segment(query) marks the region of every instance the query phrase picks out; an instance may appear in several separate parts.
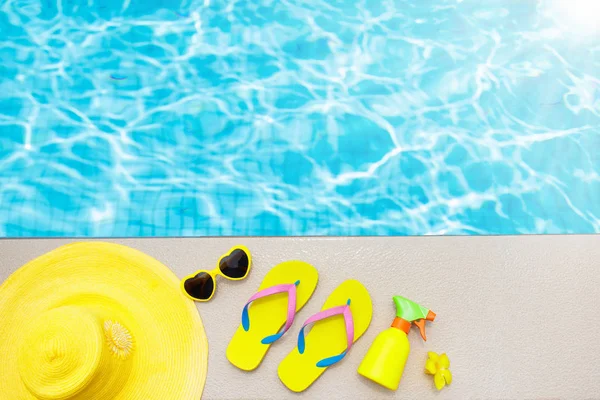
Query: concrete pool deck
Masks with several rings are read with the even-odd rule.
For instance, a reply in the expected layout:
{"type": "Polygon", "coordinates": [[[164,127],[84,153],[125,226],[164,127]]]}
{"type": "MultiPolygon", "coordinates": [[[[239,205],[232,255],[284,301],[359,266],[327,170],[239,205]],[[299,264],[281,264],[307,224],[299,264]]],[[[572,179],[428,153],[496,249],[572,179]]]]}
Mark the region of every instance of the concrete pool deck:
{"type": "MultiPolygon", "coordinates": [[[[200,268],[212,269],[220,255],[236,244],[246,244],[253,254],[253,269],[246,281],[234,282],[219,279],[217,293],[211,302],[197,305],[209,340],[209,369],[203,399],[281,399],[285,398],[372,399],[400,398],[409,399],[451,399],[484,398],[488,399],[593,398],[600,394],[600,371],[597,360],[600,349],[600,276],[600,235],[557,236],[286,238],[189,238],[109,239],[105,240],[134,247],[160,260],[180,278],[200,268]],[[319,310],[329,293],[342,281],[350,278],[361,280],[370,291],[374,307],[373,319],[369,329],[340,364],[331,368],[306,391],[299,395],[288,391],[277,377],[277,365],[295,345],[298,328],[306,318],[319,310]],[[299,259],[313,264],[321,273],[317,290],[288,333],[270,349],[261,366],[251,374],[232,367],[225,357],[225,348],[239,323],[242,305],[255,292],[268,269],[287,259],[299,259]],[[412,349],[398,392],[390,392],[360,377],[356,369],[374,338],[392,322],[395,312],[391,297],[397,293],[412,299],[438,313],[436,320],[427,326],[428,342],[423,342],[416,331],[410,334],[412,349]],[[439,393],[435,391],[432,378],[423,372],[428,350],[448,353],[455,382],[439,393]]],[[[28,261],[74,239],[2,239],[0,243],[0,282],[28,261]]]]}

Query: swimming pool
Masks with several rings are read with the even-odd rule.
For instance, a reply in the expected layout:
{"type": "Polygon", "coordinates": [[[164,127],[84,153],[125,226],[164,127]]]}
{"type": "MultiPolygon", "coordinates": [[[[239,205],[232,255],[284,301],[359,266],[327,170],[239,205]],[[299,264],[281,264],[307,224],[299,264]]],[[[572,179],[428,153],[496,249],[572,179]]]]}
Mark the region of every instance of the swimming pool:
{"type": "Polygon", "coordinates": [[[58,0],[2,0],[0,8],[0,236],[361,235],[583,233],[600,232],[600,32],[595,17],[599,7],[583,1],[470,1],[264,0],[258,1],[58,0]]]}

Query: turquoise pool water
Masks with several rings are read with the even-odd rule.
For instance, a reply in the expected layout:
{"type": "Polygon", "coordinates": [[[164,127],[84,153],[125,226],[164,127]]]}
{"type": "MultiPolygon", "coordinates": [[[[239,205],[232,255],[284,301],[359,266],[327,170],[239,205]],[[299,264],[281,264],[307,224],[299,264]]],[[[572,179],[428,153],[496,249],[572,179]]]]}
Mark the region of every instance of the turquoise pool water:
{"type": "Polygon", "coordinates": [[[358,235],[582,233],[600,232],[600,31],[597,20],[600,7],[585,1],[464,1],[268,0],[241,1],[195,0],[0,0],[0,236],[358,235]]]}

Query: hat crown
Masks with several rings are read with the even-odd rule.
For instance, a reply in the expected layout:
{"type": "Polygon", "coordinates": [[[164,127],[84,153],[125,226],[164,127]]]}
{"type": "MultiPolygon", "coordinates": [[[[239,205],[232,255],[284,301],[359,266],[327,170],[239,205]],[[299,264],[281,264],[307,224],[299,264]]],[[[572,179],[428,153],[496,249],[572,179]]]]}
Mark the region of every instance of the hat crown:
{"type": "Polygon", "coordinates": [[[116,321],[103,321],[97,316],[83,307],[71,306],[63,306],[45,312],[32,322],[30,329],[26,332],[18,357],[19,371],[22,381],[32,395],[41,400],[61,400],[85,398],[90,400],[112,398],[125,384],[130,364],[128,360],[133,348],[133,340],[127,329],[116,321]]]}

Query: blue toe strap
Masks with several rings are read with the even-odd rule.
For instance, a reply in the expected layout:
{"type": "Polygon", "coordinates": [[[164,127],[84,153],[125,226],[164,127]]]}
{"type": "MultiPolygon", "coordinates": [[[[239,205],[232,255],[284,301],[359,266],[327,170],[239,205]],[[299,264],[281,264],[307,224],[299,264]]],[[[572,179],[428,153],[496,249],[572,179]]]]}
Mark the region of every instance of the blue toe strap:
{"type": "Polygon", "coordinates": [[[322,368],[324,368],[332,365],[340,361],[344,358],[347,353],[347,351],[345,351],[341,353],[341,354],[323,359],[318,362],[317,362],[316,366],[322,368]]]}

